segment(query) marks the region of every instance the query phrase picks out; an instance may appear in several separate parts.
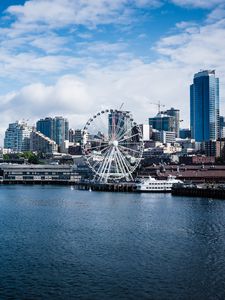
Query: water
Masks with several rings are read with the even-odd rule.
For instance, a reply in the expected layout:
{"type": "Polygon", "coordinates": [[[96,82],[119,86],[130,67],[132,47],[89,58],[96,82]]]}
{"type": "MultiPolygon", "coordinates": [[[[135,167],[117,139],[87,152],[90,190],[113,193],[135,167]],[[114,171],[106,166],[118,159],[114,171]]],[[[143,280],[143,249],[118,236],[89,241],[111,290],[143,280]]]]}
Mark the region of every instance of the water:
{"type": "Polygon", "coordinates": [[[0,299],[146,299],[225,299],[225,201],[174,197],[168,194],[137,194],[93,192],[72,190],[68,187],[46,186],[0,186],[0,299]]]}

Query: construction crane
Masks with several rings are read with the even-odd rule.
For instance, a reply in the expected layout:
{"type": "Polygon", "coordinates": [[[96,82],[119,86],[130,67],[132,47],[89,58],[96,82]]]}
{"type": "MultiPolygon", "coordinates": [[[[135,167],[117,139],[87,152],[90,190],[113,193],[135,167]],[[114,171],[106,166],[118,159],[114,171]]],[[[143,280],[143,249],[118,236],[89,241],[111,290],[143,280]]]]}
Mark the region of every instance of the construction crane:
{"type": "Polygon", "coordinates": [[[121,110],[124,104],[124,102],[123,102],[120,107],[119,110],[121,110]]]}
{"type": "Polygon", "coordinates": [[[150,102],[150,104],[155,105],[158,107],[158,113],[162,112],[161,111],[161,107],[165,107],[166,106],[160,103],[162,102],[158,101],[159,102],[155,103],[150,102]]]}

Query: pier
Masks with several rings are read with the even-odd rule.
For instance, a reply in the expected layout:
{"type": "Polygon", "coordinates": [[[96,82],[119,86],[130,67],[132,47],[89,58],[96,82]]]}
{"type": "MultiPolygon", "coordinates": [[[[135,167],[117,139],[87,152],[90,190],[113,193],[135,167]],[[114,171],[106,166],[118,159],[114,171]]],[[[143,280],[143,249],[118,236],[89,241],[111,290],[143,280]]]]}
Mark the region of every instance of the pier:
{"type": "Polygon", "coordinates": [[[208,184],[196,186],[190,185],[178,185],[173,187],[172,190],[172,195],[175,196],[181,196],[196,197],[200,197],[218,199],[225,199],[225,186],[223,185],[212,185],[214,184],[209,185],[210,184],[208,184]]]}
{"type": "Polygon", "coordinates": [[[135,187],[134,183],[129,182],[119,183],[99,183],[95,182],[93,183],[84,183],[76,184],[76,188],[82,190],[99,191],[106,192],[135,192],[135,187]]]}

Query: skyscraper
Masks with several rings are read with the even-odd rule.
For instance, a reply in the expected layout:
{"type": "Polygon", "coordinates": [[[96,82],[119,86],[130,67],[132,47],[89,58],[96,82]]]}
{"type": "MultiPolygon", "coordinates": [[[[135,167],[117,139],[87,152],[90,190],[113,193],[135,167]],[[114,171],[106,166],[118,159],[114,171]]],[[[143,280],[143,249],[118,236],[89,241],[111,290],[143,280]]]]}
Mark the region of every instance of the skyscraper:
{"type": "Polygon", "coordinates": [[[198,142],[213,140],[219,139],[219,132],[220,128],[219,123],[219,79],[215,77],[215,70],[204,70],[206,71],[201,71],[195,74],[194,77],[193,83],[190,87],[190,117],[191,131],[192,137],[198,142]]]}
{"type": "Polygon", "coordinates": [[[51,139],[55,138],[54,137],[54,119],[49,117],[48,117],[44,119],[39,119],[41,120],[37,121],[36,128],[37,126],[37,131],[41,132],[43,134],[47,137],[51,139]]]}
{"type": "Polygon", "coordinates": [[[155,117],[151,118],[149,118],[149,125],[151,125],[153,129],[155,129],[161,131],[166,131],[175,132],[175,117],[173,116],[171,116],[162,112],[159,112],[155,117]]]}
{"type": "Polygon", "coordinates": [[[69,125],[68,120],[62,117],[48,118],[50,117],[43,119],[42,119],[37,122],[37,131],[39,131],[46,136],[53,140],[58,144],[56,145],[62,146],[65,140],[69,140],[69,125]]]}
{"type": "Polygon", "coordinates": [[[172,106],[172,108],[165,111],[164,113],[169,116],[171,116],[175,118],[174,123],[174,127],[172,131],[174,131],[176,133],[176,137],[179,138],[180,122],[181,122],[180,117],[180,110],[176,109],[175,110],[172,106]]]}

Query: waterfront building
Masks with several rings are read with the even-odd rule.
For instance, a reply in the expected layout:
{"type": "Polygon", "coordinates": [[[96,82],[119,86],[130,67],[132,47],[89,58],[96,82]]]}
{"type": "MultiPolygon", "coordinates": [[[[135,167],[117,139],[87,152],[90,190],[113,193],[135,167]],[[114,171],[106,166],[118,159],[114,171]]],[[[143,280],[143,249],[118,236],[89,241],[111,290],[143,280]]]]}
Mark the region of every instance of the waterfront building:
{"type": "Polygon", "coordinates": [[[190,87],[190,114],[191,134],[194,139],[198,142],[213,140],[218,139],[220,134],[219,119],[219,79],[215,75],[215,70],[204,70],[206,71],[201,71],[195,74],[194,77],[193,83],[190,87]]]}
{"type": "Polygon", "coordinates": [[[55,141],[46,136],[40,132],[38,131],[34,131],[31,133],[30,140],[30,150],[36,152],[51,154],[55,152],[58,152],[58,146],[55,141]]]}
{"type": "Polygon", "coordinates": [[[41,183],[64,183],[66,184],[78,182],[80,181],[81,177],[71,166],[67,165],[14,165],[6,164],[0,166],[0,171],[2,175],[3,182],[7,183],[7,182],[36,183],[34,182],[41,183]]]}
{"type": "Polygon", "coordinates": [[[20,152],[29,151],[30,149],[30,135],[32,131],[32,127],[27,124],[26,122],[22,121],[16,121],[15,123],[11,123],[5,132],[4,144],[4,148],[9,149],[10,149],[15,152],[20,152]]]}
{"type": "Polygon", "coordinates": [[[151,118],[149,118],[149,125],[151,125],[153,129],[155,129],[159,131],[166,131],[175,132],[175,127],[176,129],[175,122],[175,117],[173,116],[168,115],[162,112],[159,112],[155,117],[151,118]]]}
{"type": "Polygon", "coordinates": [[[176,109],[172,107],[172,108],[165,111],[163,113],[166,115],[174,117],[174,125],[172,132],[173,130],[176,134],[176,138],[179,138],[180,122],[181,122],[180,117],[180,110],[176,109]]]}
{"type": "Polygon", "coordinates": [[[64,142],[65,140],[69,140],[69,123],[67,119],[62,117],[57,117],[51,118],[49,117],[44,119],[40,119],[37,123],[37,131],[41,132],[42,133],[46,136],[53,140],[57,143],[57,145],[63,148],[64,142]]]}

